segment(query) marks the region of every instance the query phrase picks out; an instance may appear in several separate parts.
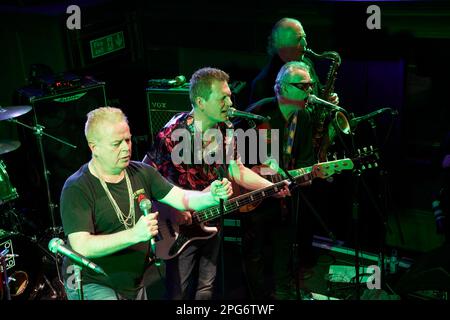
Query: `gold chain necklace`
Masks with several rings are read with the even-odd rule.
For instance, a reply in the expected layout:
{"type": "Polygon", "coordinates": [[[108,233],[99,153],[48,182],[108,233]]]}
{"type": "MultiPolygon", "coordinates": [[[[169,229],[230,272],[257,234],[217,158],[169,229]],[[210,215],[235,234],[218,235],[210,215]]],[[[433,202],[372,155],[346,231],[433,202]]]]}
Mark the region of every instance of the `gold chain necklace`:
{"type": "Polygon", "coordinates": [[[111,203],[116,213],[118,219],[125,227],[125,229],[129,229],[135,225],[135,211],[133,193],[131,183],[128,175],[126,169],[124,169],[124,173],[128,192],[130,206],[129,204],[129,212],[127,216],[122,212],[117,203],[110,192],[106,183],[100,175],[97,170],[96,165],[92,162],[93,169],[97,176],[111,203]]]}

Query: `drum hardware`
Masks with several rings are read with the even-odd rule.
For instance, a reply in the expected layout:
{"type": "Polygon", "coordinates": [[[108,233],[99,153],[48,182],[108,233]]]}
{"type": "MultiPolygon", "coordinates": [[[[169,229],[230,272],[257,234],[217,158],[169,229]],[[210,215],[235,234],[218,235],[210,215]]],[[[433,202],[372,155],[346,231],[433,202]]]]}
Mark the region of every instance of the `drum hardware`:
{"type": "Polygon", "coordinates": [[[2,107],[0,105],[0,121],[3,120],[11,119],[17,117],[18,117],[29,112],[32,108],[31,106],[20,106],[2,107]]]}
{"type": "Polygon", "coordinates": [[[3,139],[1,140],[0,141],[0,155],[3,154],[13,151],[20,147],[20,142],[15,140],[7,140],[3,139]]]}
{"type": "Polygon", "coordinates": [[[9,279],[7,271],[7,265],[6,263],[8,253],[9,255],[9,250],[10,249],[6,248],[0,252],[0,263],[1,271],[0,269],[1,275],[1,285],[2,293],[5,292],[7,300],[11,300],[11,296],[9,284],[9,279]]]}
{"type": "Polygon", "coordinates": [[[2,160],[0,160],[0,205],[1,205],[17,198],[18,198],[18,194],[16,188],[13,187],[10,182],[8,174],[6,170],[6,166],[2,160]]]}
{"type": "MultiPolygon", "coordinates": [[[[5,267],[0,270],[7,270],[8,287],[0,283],[0,300],[8,299],[7,290],[9,290],[9,299],[14,300],[62,300],[66,298],[63,285],[59,275],[59,267],[57,266],[55,271],[55,264],[62,265],[62,259],[57,259],[46,249],[43,243],[48,242],[45,235],[41,237],[35,236],[28,236],[18,232],[12,232],[0,229],[0,250],[6,257],[5,262],[5,267]],[[8,252],[6,255],[2,251],[8,252]]],[[[7,278],[2,274],[5,279],[7,278]]]]}
{"type": "Polygon", "coordinates": [[[23,294],[29,283],[29,277],[27,272],[20,270],[16,270],[12,272],[10,276],[8,276],[7,271],[15,267],[16,266],[16,262],[15,258],[20,256],[14,252],[13,243],[11,237],[16,236],[20,233],[16,232],[11,232],[4,230],[0,230],[0,239],[7,237],[9,237],[9,239],[5,241],[1,240],[0,243],[0,260],[2,276],[2,298],[4,295],[8,301],[15,297],[19,296],[23,294]]]}
{"type": "MultiPolygon", "coordinates": [[[[5,207],[7,208],[2,208],[0,211],[0,221],[1,225],[9,230],[13,231],[15,233],[23,232],[23,218],[17,213],[15,207],[14,209],[11,203],[10,203],[5,207]]],[[[0,238],[2,235],[0,231],[0,233],[0,238]]]]}
{"type": "Polygon", "coordinates": [[[44,273],[40,279],[39,279],[38,283],[34,288],[31,294],[30,295],[29,300],[32,300],[43,299],[44,291],[46,287],[48,287],[50,291],[50,293],[49,297],[48,295],[46,300],[55,300],[59,298],[64,298],[64,294],[60,293],[56,290],[54,286],[45,274],[44,273]]]}
{"type": "Polygon", "coordinates": [[[37,123],[33,126],[30,126],[19,121],[14,118],[24,114],[31,110],[31,106],[18,106],[16,107],[12,107],[0,108],[0,120],[6,120],[22,126],[33,131],[37,138],[39,152],[41,159],[45,182],[47,195],[48,204],[48,208],[52,223],[52,231],[56,234],[55,213],[55,209],[57,205],[53,203],[51,196],[50,190],[49,179],[50,172],[48,171],[44,151],[42,137],[45,136],[72,148],[77,148],[76,146],[69,143],[63,140],[51,135],[44,132],[45,127],[37,123]]]}

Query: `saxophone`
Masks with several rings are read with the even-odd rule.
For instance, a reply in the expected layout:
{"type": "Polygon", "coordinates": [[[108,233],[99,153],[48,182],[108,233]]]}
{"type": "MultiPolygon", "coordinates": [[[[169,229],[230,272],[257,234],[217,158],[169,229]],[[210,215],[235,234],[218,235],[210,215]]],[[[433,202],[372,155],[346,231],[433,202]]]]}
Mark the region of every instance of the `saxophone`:
{"type": "MultiPolygon", "coordinates": [[[[333,142],[339,130],[345,134],[350,134],[350,126],[347,118],[341,111],[331,111],[328,109],[319,107],[315,107],[316,112],[314,112],[313,121],[313,147],[317,155],[319,162],[323,162],[327,161],[328,148],[333,142]]],[[[332,61],[327,76],[327,80],[325,84],[322,88],[319,88],[318,96],[322,99],[327,100],[334,91],[334,85],[337,78],[337,71],[341,63],[340,55],[336,52],[332,51],[326,51],[319,55],[310,49],[306,49],[306,54],[318,59],[328,59],[332,61]]]]}

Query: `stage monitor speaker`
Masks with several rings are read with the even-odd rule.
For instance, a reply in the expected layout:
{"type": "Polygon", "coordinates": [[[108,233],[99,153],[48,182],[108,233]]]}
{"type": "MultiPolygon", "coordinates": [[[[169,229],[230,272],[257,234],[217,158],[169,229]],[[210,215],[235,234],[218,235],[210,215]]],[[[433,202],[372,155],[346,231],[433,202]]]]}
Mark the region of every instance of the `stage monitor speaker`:
{"type": "Polygon", "coordinates": [[[401,295],[418,291],[433,290],[450,291],[450,243],[444,243],[443,245],[419,257],[409,270],[395,283],[394,291],[401,295]]]}
{"type": "MultiPolygon", "coordinates": [[[[47,134],[76,146],[76,148],[71,147],[47,136],[42,136],[43,151],[49,176],[50,187],[53,203],[58,204],[61,191],[65,180],[79,169],[84,163],[88,162],[91,156],[84,133],[84,127],[87,117],[87,113],[96,108],[106,106],[105,84],[91,79],[79,87],[50,93],[31,87],[22,88],[17,90],[22,103],[32,105],[32,111],[22,118],[17,119],[35,127],[39,125],[43,126],[43,132],[47,134]]],[[[43,191],[45,184],[41,156],[39,150],[38,140],[32,130],[24,129],[22,134],[28,145],[24,146],[29,149],[26,156],[30,166],[36,167],[37,181],[32,181],[32,174],[27,180],[43,191]]]]}
{"type": "Polygon", "coordinates": [[[153,142],[154,137],[167,122],[177,113],[189,111],[192,109],[189,97],[189,88],[185,86],[181,87],[164,89],[158,88],[147,88],[146,91],[148,115],[150,138],[153,142]]]}

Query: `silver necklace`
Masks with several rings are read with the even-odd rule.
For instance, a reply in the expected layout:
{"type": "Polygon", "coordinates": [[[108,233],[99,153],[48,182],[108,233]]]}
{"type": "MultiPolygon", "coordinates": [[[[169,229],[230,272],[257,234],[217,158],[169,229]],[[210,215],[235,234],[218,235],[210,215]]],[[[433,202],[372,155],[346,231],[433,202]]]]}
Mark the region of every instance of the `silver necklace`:
{"type": "Polygon", "coordinates": [[[99,174],[95,164],[92,161],[93,168],[98,178],[110,201],[116,213],[118,220],[124,225],[125,229],[129,229],[135,225],[135,211],[133,193],[131,183],[128,175],[126,169],[124,169],[124,173],[128,192],[129,200],[129,211],[127,216],[122,212],[117,203],[110,192],[106,183],[103,178],[99,174]]]}

